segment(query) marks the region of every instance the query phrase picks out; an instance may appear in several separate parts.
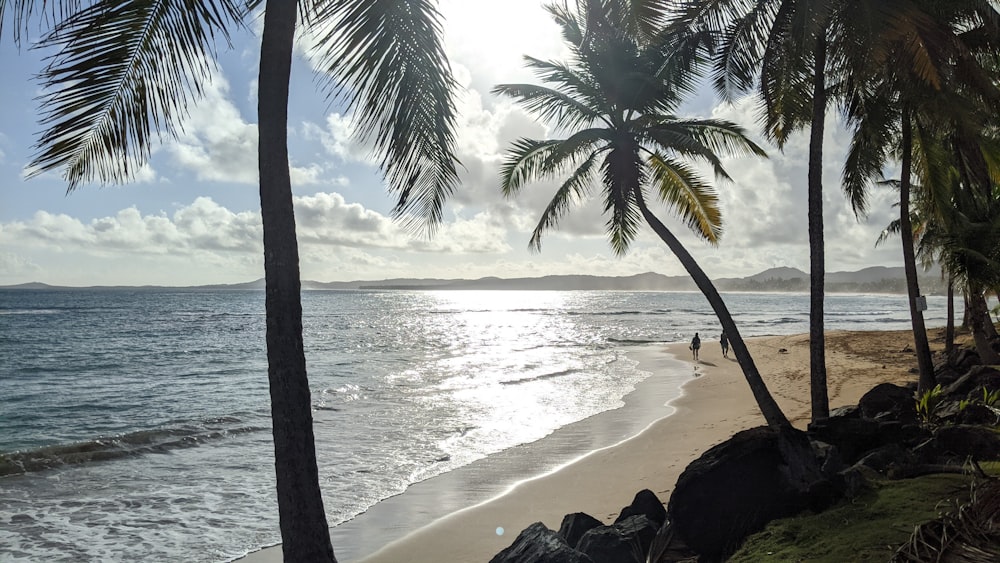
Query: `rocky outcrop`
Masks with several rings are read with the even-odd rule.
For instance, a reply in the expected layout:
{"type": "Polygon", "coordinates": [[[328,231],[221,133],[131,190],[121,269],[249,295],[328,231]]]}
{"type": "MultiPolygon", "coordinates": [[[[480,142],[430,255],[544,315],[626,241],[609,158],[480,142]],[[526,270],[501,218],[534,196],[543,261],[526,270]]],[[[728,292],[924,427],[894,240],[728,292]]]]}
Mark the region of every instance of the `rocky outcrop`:
{"type": "Polygon", "coordinates": [[[503,550],[491,559],[489,563],[595,563],[591,558],[569,546],[563,538],[540,522],[536,522],[521,532],[511,546],[503,550]]]}
{"type": "Polygon", "coordinates": [[[593,561],[603,563],[633,563],[644,560],[659,527],[643,514],[638,514],[623,519],[610,526],[602,526],[591,529],[580,539],[577,550],[585,554],[593,561]]]}
{"type": "Polygon", "coordinates": [[[771,519],[792,515],[808,507],[825,504],[834,498],[832,484],[823,475],[806,434],[790,428],[780,429],[761,427],[740,432],[727,441],[712,448],[688,466],[679,478],[668,505],[668,513],[672,526],[688,546],[710,560],[723,559],[737,548],[748,534],[758,532],[771,519]]]}
{"type": "Polygon", "coordinates": [[[571,547],[576,548],[582,536],[592,529],[604,525],[601,521],[585,513],[579,512],[578,513],[568,514],[564,516],[558,533],[566,542],[571,547]]]}
{"type": "Polygon", "coordinates": [[[565,515],[558,532],[553,532],[541,523],[533,524],[520,533],[512,544],[494,557],[490,563],[633,563],[643,560],[659,530],[666,519],[666,510],[660,500],[652,491],[643,490],[636,494],[631,504],[625,507],[612,525],[606,525],[584,512],[565,515]]]}

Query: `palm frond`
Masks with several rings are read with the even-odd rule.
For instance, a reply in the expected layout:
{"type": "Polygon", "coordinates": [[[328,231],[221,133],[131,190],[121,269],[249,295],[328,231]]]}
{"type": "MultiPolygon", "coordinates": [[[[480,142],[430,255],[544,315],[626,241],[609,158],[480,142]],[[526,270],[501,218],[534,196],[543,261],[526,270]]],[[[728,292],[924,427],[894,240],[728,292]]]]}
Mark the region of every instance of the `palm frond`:
{"type": "Polygon", "coordinates": [[[443,202],[453,191],[458,181],[454,133],[456,118],[453,97],[455,86],[441,40],[440,16],[431,0],[372,0],[364,2],[327,2],[315,4],[310,23],[326,30],[317,53],[328,78],[324,84],[336,98],[344,100],[355,113],[360,137],[372,140],[381,157],[381,165],[390,190],[398,195],[393,214],[432,227],[442,219],[443,202]]]}
{"type": "Polygon", "coordinates": [[[82,0],[65,0],[36,2],[36,0],[0,0],[0,37],[2,39],[5,27],[9,30],[12,26],[13,41],[19,48],[22,44],[23,36],[30,31],[29,24],[36,20],[41,20],[41,23],[47,27],[53,27],[69,18],[71,14],[78,12],[83,4],[82,0]]]}
{"type": "Polygon", "coordinates": [[[891,148],[899,134],[898,128],[899,118],[898,108],[890,101],[880,97],[871,98],[855,96],[848,105],[846,112],[850,123],[854,124],[849,151],[842,170],[843,188],[857,217],[861,217],[867,213],[869,187],[881,178],[883,167],[889,157],[891,148]]]}
{"type": "Polygon", "coordinates": [[[538,179],[554,172],[546,166],[549,161],[549,155],[559,144],[561,140],[547,140],[541,141],[530,139],[522,138],[513,142],[501,166],[501,191],[505,197],[514,197],[523,185],[530,181],[538,179]]]}
{"type": "Polygon", "coordinates": [[[720,156],[753,156],[766,157],[766,151],[746,137],[742,127],[724,120],[705,119],[675,120],[671,119],[660,121],[644,129],[650,139],[664,149],[674,153],[703,161],[711,165],[718,179],[731,179],[721,163],[720,156]]]}
{"type": "Polygon", "coordinates": [[[528,247],[535,251],[541,251],[541,238],[545,231],[557,226],[560,219],[569,211],[572,204],[577,201],[581,201],[587,194],[588,189],[593,179],[593,171],[599,156],[599,152],[594,152],[587,158],[580,165],[560,186],[544,211],[532,234],[528,247]]]}
{"type": "Polygon", "coordinates": [[[637,152],[624,147],[615,146],[609,150],[602,164],[602,179],[605,197],[604,211],[610,214],[606,227],[611,247],[614,253],[620,256],[626,254],[631,243],[635,238],[641,224],[641,214],[636,206],[634,192],[640,189],[645,180],[643,164],[637,152]]]}
{"type": "Polygon", "coordinates": [[[714,246],[718,245],[722,232],[722,221],[717,194],[711,185],[701,180],[691,167],[674,159],[670,159],[661,154],[654,154],[649,159],[649,164],[652,170],[652,182],[656,186],[658,198],[668,206],[695,233],[714,246]]]}
{"type": "Polygon", "coordinates": [[[515,99],[528,111],[543,121],[559,123],[564,129],[570,129],[582,126],[588,126],[601,119],[602,115],[586,104],[573,98],[568,94],[546,87],[528,84],[502,84],[496,86],[490,91],[494,94],[507,96],[515,99]]]}
{"type": "Polygon", "coordinates": [[[71,192],[82,182],[121,183],[130,179],[149,157],[152,142],[163,134],[175,135],[179,122],[186,116],[189,102],[202,94],[202,84],[214,66],[214,54],[216,35],[228,40],[228,25],[243,20],[242,6],[227,0],[203,2],[192,0],[126,0],[118,3],[98,2],[68,16],[43,37],[38,47],[55,49],[40,77],[44,89],[40,97],[43,131],[38,138],[29,176],[60,168],[71,192]]]}
{"type": "MultiPolygon", "coordinates": [[[[900,219],[894,219],[889,224],[878,236],[875,243],[875,247],[878,247],[888,241],[891,237],[900,233],[901,225],[900,219]]],[[[913,218],[913,214],[911,214],[911,222],[913,218]]]]}

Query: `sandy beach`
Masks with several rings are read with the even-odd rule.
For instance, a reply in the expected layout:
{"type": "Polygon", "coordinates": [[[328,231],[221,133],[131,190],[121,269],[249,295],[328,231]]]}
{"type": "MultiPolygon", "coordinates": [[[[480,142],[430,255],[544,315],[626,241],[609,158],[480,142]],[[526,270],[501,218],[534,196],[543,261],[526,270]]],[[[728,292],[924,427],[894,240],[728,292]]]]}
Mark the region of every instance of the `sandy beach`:
{"type": "MultiPolygon", "coordinates": [[[[676,344],[635,354],[641,368],[654,374],[648,384],[655,387],[657,377],[669,366],[676,371],[676,360],[687,361],[692,377],[684,384],[682,396],[656,395],[652,400],[666,403],[636,410],[659,416],[640,428],[619,425],[616,430],[627,433],[616,443],[596,449],[549,472],[520,482],[506,490],[482,490],[486,500],[449,514],[437,516],[430,510],[416,510],[405,524],[416,530],[359,560],[366,563],[486,561],[512,542],[521,529],[538,520],[556,530],[566,513],[584,512],[610,523],[639,490],[649,488],[665,502],[684,467],[708,448],[724,440],[737,431],[764,424],[735,359],[723,357],[718,342],[705,341],[698,363],[692,363],[686,344],[676,344]]],[[[899,382],[913,380],[912,335],[907,331],[887,332],[829,332],[827,340],[827,363],[831,408],[854,403],[875,384],[886,381],[899,382]]],[[[809,420],[808,335],[794,335],[748,339],[748,346],[772,394],[794,425],[803,429],[809,420]]],[[[248,563],[280,562],[280,547],[257,551],[241,561],[248,563]]],[[[416,503],[411,498],[404,501],[412,513],[414,504],[435,505],[434,497],[416,503]]],[[[366,513],[365,526],[379,525],[376,518],[366,513]]],[[[615,415],[620,418],[630,416],[625,408],[615,415]]],[[[334,527],[334,546],[336,550],[338,530],[334,527]]],[[[552,436],[539,442],[553,444],[552,436]]],[[[352,561],[338,552],[340,561],[352,561]]]]}

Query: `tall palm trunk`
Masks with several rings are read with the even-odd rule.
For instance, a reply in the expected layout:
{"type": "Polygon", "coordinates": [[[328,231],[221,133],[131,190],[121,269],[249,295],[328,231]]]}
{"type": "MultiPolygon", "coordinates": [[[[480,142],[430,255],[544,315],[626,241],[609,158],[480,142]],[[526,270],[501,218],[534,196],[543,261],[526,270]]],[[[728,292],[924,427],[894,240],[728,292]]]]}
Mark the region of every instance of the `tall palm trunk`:
{"type": "Polygon", "coordinates": [[[902,113],[902,148],[900,195],[900,230],[908,295],[908,300],[919,374],[918,392],[923,393],[932,390],[936,383],[930,351],[923,315],[917,304],[919,293],[913,235],[909,209],[912,154],[912,129],[908,106],[904,105],[902,113]]]}
{"type": "Polygon", "coordinates": [[[729,340],[731,348],[735,355],[761,412],[770,427],[785,427],[791,425],[769,392],[725,304],[714,285],[694,259],[677,239],[647,207],[642,196],[640,188],[634,190],[637,203],[646,221],[678,259],[709,302],[729,340]]]}
{"type": "Polygon", "coordinates": [[[825,254],[824,241],[822,179],[822,162],[824,127],[827,95],[825,85],[826,37],[821,33],[817,40],[814,64],[813,106],[810,136],[808,171],[808,228],[810,252],[810,380],[812,421],[829,418],[829,406],[825,358],[824,303],[825,254]]]}
{"type": "Polygon", "coordinates": [[[303,347],[299,263],[287,149],[287,116],[288,94],[297,5],[289,0],[270,0],[266,5],[261,50],[258,111],[259,131],[259,169],[266,291],[266,337],[277,487],[277,496],[284,560],[290,562],[335,562],[319,484],[312,421],[312,407],[303,347]]]}
{"type": "Polygon", "coordinates": [[[947,319],[945,341],[945,357],[950,364],[954,353],[955,327],[954,285],[954,281],[953,277],[949,275],[947,289],[947,319]]]}
{"type": "Polygon", "coordinates": [[[983,364],[994,365],[1000,364],[1000,357],[993,347],[986,325],[992,325],[987,308],[985,298],[982,291],[971,287],[967,289],[967,293],[970,310],[969,314],[970,324],[976,347],[980,360],[983,364]]]}

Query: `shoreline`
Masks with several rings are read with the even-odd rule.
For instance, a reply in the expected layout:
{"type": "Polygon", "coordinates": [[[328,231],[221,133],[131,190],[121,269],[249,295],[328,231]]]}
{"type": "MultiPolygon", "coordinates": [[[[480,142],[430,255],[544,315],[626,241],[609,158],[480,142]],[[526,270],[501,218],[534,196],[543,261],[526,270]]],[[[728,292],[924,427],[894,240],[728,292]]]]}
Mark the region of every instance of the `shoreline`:
{"type": "MultiPolygon", "coordinates": [[[[687,374],[680,385],[669,385],[679,392],[661,403],[660,415],[640,426],[635,419],[650,415],[650,408],[625,401],[627,405],[566,426],[538,441],[495,454],[464,467],[415,484],[401,494],[374,505],[369,511],[330,530],[339,561],[370,563],[465,561],[485,561],[510,544],[521,530],[537,520],[556,530],[565,514],[583,511],[607,523],[643,488],[651,489],[665,503],[681,471],[704,451],[741,430],[764,424],[736,360],[723,358],[717,340],[703,342],[699,363],[690,362],[686,342],[629,350],[629,358],[639,361],[639,369],[652,373],[629,396],[657,401],[665,397],[648,393],[666,370],[676,370],[679,363],[687,374]],[[536,460],[558,444],[576,446],[578,455],[553,467],[521,466],[516,475],[533,475],[508,487],[496,487],[485,496],[482,480],[463,481],[471,475],[495,477],[514,467],[497,466],[498,458],[516,459],[525,455],[536,460]],[[576,426],[575,432],[595,431],[608,413],[633,421],[629,434],[602,446],[590,447],[579,442],[580,434],[571,443],[556,434],[576,426]],[[361,558],[338,546],[337,537],[363,538],[365,529],[379,530],[378,536],[385,539],[387,528],[395,531],[398,538],[361,558]],[[445,514],[435,514],[428,508],[442,504],[452,505],[455,496],[467,496],[467,486],[481,497],[445,514]],[[405,505],[412,517],[400,528],[397,512],[405,505]]],[[[854,403],[877,382],[912,380],[906,360],[916,365],[911,353],[892,358],[893,350],[903,351],[908,331],[862,332],[828,331],[827,359],[831,408],[854,403]],[[854,352],[872,343],[885,349],[873,360],[854,352]]],[[[772,394],[795,427],[804,428],[809,419],[808,335],[747,338],[748,347],[772,394]]],[[[250,553],[240,561],[247,563],[273,563],[281,561],[280,545],[250,553]]]]}
{"type": "MultiPolygon", "coordinates": [[[[470,508],[488,503],[507,494],[521,483],[554,473],[598,451],[617,445],[634,437],[662,418],[671,416],[675,410],[671,403],[683,395],[683,386],[693,380],[691,364],[663,353],[663,343],[644,345],[633,345],[625,348],[626,356],[637,363],[637,369],[650,373],[623,400],[623,405],[561,427],[540,439],[497,452],[466,465],[412,484],[403,492],[382,500],[353,518],[329,528],[337,560],[345,563],[365,560],[387,544],[403,540],[428,525],[470,508]]],[[[278,543],[253,551],[233,561],[241,563],[279,563],[282,559],[278,543]]]]}

